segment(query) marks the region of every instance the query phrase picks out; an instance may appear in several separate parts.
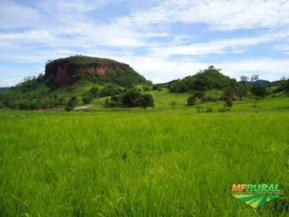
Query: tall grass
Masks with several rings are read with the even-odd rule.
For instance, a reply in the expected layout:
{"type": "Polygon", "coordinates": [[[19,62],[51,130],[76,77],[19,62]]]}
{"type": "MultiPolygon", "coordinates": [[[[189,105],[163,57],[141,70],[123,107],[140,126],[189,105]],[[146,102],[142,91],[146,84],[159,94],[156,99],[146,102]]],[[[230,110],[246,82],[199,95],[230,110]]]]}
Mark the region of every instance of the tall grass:
{"type": "Polygon", "coordinates": [[[7,113],[0,113],[0,216],[6,217],[31,216],[39,217],[90,216],[173,216],[227,217],[262,216],[288,216],[286,209],[274,209],[279,200],[270,203],[256,211],[233,198],[230,191],[232,183],[277,183],[287,193],[289,188],[289,113],[256,113],[194,114],[177,112],[135,113],[124,112],[80,113],[7,113]]]}

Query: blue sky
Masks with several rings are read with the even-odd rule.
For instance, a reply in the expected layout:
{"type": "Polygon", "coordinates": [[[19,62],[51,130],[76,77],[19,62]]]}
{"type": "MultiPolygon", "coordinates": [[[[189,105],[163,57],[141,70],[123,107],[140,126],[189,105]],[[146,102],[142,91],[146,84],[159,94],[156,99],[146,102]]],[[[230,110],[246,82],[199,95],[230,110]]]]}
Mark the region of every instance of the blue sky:
{"type": "Polygon", "coordinates": [[[129,0],[24,0],[0,0],[0,86],[8,86],[15,85],[26,77],[43,73],[45,64],[49,60],[76,54],[110,58],[129,64],[148,79],[154,82],[163,82],[193,74],[213,64],[225,74],[238,79],[242,75],[250,76],[258,73],[261,79],[275,80],[289,75],[289,1],[283,0],[148,0],[141,1],[129,0]]]}

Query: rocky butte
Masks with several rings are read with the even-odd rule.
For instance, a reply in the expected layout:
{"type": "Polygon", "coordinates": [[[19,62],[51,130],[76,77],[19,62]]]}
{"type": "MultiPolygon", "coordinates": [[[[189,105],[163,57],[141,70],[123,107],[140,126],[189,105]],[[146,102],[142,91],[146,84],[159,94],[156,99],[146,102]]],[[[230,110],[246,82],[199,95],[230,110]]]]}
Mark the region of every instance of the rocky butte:
{"type": "Polygon", "coordinates": [[[45,79],[47,80],[55,86],[58,87],[71,84],[82,79],[91,79],[101,81],[105,81],[118,83],[121,85],[127,86],[126,84],[132,85],[146,81],[143,77],[133,70],[129,65],[122,63],[109,59],[92,57],[84,56],[73,56],[71,57],[63,58],[51,61],[46,64],[45,71],[45,79]]]}

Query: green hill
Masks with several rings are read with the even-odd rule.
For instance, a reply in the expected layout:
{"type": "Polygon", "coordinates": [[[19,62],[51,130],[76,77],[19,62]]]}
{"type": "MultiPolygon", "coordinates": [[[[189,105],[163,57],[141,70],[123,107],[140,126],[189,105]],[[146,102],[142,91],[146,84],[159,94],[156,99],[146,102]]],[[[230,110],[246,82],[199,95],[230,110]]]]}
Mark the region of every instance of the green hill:
{"type": "Polygon", "coordinates": [[[180,93],[182,92],[201,91],[212,90],[214,89],[223,90],[226,88],[235,86],[237,83],[235,79],[232,79],[222,74],[219,69],[214,68],[214,66],[210,66],[209,68],[202,71],[192,76],[188,76],[180,80],[176,80],[169,83],[168,87],[171,92],[176,92],[180,93]]]}

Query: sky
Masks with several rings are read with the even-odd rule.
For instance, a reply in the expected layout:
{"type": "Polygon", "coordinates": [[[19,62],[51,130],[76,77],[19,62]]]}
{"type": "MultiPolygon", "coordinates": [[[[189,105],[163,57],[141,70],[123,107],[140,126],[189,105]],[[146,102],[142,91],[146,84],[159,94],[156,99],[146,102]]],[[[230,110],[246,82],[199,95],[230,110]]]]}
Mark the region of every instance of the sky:
{"type": "Polygon", "coordinates": [[[220,68],[224,74],[237,79],[242,75],[251,76],[257,73],[261,79],[277,80],[284,76],[289,77],[289,0],[146,0],[140,1],[131,0],[0,0],[0,87],[15,85],[27,77],[43,73],[46,61],[77,54],[108,58],[129,64],[138,72],[155,83],[166,82],[175,79],[194,74],[210,65],[220,68]]]}

